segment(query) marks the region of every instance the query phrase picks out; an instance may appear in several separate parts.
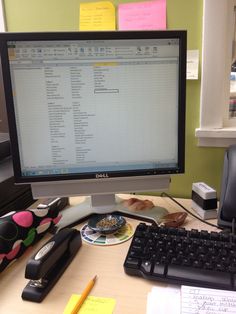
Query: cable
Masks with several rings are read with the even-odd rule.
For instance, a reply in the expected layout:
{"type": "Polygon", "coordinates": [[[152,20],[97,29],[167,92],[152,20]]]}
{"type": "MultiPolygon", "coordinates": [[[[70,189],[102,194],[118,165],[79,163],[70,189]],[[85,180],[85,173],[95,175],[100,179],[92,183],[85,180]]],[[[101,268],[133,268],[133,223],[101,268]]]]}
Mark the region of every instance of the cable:
{"type": "Polygon", "coordinates": [[[166,192],[162,192],[161,195],[162,197],[167,196],[169,198],[183,209],[189,214],[200,221],[206,224],[216,228],[219,229],[223,230],[224,229],[214,224],[207,222],[204,220],[195,215],[190,211],[186,208],[180,203],[174,199],[174,198],[167,193],[166,192]]]}

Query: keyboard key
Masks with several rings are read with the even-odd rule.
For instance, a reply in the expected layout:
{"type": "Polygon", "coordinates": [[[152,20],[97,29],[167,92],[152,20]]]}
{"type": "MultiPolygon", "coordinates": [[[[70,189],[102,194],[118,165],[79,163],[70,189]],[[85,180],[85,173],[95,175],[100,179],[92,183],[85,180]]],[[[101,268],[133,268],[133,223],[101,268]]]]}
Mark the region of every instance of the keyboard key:
{"type": "Polygon", "coordinates": [[[197,284],[203,284],[203,286],[214,286],[223,289],[230,289],[232,288],[231,283],[231,276],[229,273],[227,274],[223,272],[211,271],[204,269],[189,267],[181,265],[169,265],[166,277],[172,279],[179,280],[177,281],[186,280],[192,285],[197,284]]]}
{"type": "Polygon", "coordinates": [[[141,263],[141,267],[140,267],[142,271],[146,273],[150,273],[151,271],[151,267],[152,265],[150,261],[144,261],[141,263]]]}
{"type": "Polygon", "coordinates": [[[157,262],[156,262],[154,266],[153,273],[153,275],[164,276],[165,270],[165,264],[164,264],[157,262]]]}
{"type": "Polygon", "coordinates": [[[129,267],[134,268],[138,268],[139,262],[139,260],[138,259],[129,257],[126,262],[126,266],[129,267]]]}

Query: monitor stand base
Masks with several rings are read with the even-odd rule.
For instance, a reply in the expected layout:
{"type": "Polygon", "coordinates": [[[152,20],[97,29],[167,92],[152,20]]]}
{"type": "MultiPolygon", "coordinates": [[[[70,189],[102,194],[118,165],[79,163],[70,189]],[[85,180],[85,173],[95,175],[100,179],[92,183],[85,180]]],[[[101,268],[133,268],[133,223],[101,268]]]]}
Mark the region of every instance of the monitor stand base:
{"type": "Polygon", "coordinates": [[[150,209],[132,211],[127,208],[123,206],[121,198],[117,197],[113,194],[108,195],[86,197],[84,201],[77,205],[73,205],[61,211],[62,217],[58,224],[56,226],[56,232],[66,227],[72,227],[88,219],[91,215],[96,214],[101,214],[112,213],[139,220],[156,224],[158,224],[163,216],[169,213],[165,208],[159,207],[156,206],[150,209]]]}

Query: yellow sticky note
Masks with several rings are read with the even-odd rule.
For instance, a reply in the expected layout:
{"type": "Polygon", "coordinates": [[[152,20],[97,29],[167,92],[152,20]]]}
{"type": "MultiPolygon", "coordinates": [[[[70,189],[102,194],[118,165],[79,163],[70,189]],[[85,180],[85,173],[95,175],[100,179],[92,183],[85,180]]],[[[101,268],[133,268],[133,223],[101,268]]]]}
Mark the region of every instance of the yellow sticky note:
{"type": "Polygon", "coordinates": [[[116,28],[115,11],[115,7],[112,2],[106,1],[101,1],[99,2],[81,3],[80,6],[80,13],[79,28],[81,31],[104,30],[115,30],[116,28]]]}
{"type": "MultiPolygon", "coordinates": [[[[115,299],[109,298],[104,298],[98,297],[88,296],[79,311],[79,314],[95,314],[93,313],[100,314],[112,314],[115,306],[115,299]]],[[[70,314],[80,297],[80,295],[74,294],[72,294],[66,307],[64,310],[63,314],[70,314]]]]}

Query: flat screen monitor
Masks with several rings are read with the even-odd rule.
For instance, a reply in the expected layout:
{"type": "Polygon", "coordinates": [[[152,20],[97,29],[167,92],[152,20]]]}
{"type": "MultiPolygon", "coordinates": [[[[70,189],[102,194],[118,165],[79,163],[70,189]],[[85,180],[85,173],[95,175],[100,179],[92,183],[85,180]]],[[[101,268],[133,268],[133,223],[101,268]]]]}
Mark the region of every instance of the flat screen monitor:
{"type": "Polygon", "coordinates": [[[185,101],[186,79],[186,31],[113,31],[109,32],[55,32],[33,33],[0,33],[0,50],[14,167],[15,183],[31,183],[34,198],[62,196],[91,195],[93,205],[78,209],[78,214],[82,216],[92,212],[102,212],[111,211],[115,193],[157,191],[169,188],[171,174],[179,174],[184,172],[185,143],[185,101]]]}

